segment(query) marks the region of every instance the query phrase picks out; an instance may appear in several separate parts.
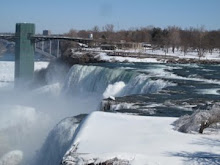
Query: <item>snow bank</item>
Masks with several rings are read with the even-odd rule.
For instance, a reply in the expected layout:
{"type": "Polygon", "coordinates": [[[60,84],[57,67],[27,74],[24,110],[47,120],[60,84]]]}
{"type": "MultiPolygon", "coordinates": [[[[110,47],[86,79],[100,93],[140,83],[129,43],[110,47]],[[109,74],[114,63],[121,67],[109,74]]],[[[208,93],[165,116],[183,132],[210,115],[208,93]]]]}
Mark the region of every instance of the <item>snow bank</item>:
{"type": "MultiPolygon", "coordinates": [[[[199,53],[195,51],[191,51],[187,52],[184,56],[184,52],[180,50],[178,50],[176,49],[174,53],[173,53],[171,48],[169,48],[167,54],[164,50],[160,49],[155,50],[149,49],[147,49],[141,52],[152,55],[170,56],[181,58],[194,59],[199,59],[199,58],[198,54],[199,53]]],[[[205,60],[220,60],[220,55],[219,51],[214,51],[212,54],[208,52],[205,52],[203,57],[200,58],[200,59],[205,60]]]]}
{"type": "MultiPolygon", "coordinates": [[[[112,62],[116,61],[121,62],[139,62],[158,63],[163,63],[167,61],[165,60],[159,60],[156,58],[165,58],[169,57],[179,59],[192,59],[209,60],[220,61],[220,55],[219,51],[214,51],[211,55],[211,53],[206,52],[203,57],[199,57],[197,52],[196,51],[188,52],[184,56],[184,52],[177,50],[176,50],[174,54],[170,48],[168,53],[161,49],[154,50],[150,49],[142,50],[131,50],[133,49],[126,50],[122,50],[118,49],[120,50],[116,50],[116,52],[120,52],[125,53],[125,52],[130,53],[134,55],[136,54],[136,55],[140,54],[142,58],[128,57],[116,56],[118,55],[113,56],[109,56],[108,57],[107,52],[110,52],[114,54],[114,52],[110,51],[106,51],[101,53],[96,57],[99,57],[101,61],[102,60],[112,62]]],[[[92,49],[93,51],[97,51],[100,52],[100,50],[98,50],[92,49]]],[[[91,49],[87,49],[90,50],[91,50],[91,49]]]]}
{"type": "MultiPolygon", "coordinates": [[[[14,84],[13,85],[14,79],[14,70],[15,62],[13,61],[0,61],[0,85],[1,91],[3,87],[4,89],[4,90],[9,88],[9,89],[13,88],[14,84]]],[[[35,71],[38,70],[45,68],[48,66],[49,62],[36,62],[34,63],[35,67],[35,71]]]]}
{"type": "Polygon", "coordinates": [[[210,136],[204,135],[198,136],[190,134],[183,134],[174,130],[172,124],[177,118],[159,117],[148,117],[132,116],[100,112],[93,112],[85,121],[81,126],[70,148],[66,153],[63,159],[63,164],[69,164],[67,165],[75,164],[99,163],[108,160],[116,158],[127,161],[131,164],[149,164],[153,165],[158,164],[177,164],[179,165],[187,163],[192,164],[199,164],[199,160],[203,159],[202,157],[198,158],[201,155],[196,155],[196,153],[209,153],[209,156],[205,159],[212,161],[218,161],[213,155],[219,156],[220,152],[220,145],[211,145],[206,141],[211,141],[217,144],[219,143],[219,134],[210,136]]]}
{"type": "Polygon", "coordinates": [[[49,64],[49,62],[34,62],[34,70],[36,71],[44,68],[48,68],[47,67],[49,64]]]}
{"type": "Polygon", "coordinates": [[[109,56],[105,53],[101,53],[96,57],[99,58],[101,60],[111,62],[116,62],[114,61],[119,62],[140,62],[155,63],[161,63],[163,62],[159,61],[155,58],[141,58],[141,59],[139,58],[129,57],[113,56],[109,56]]]}

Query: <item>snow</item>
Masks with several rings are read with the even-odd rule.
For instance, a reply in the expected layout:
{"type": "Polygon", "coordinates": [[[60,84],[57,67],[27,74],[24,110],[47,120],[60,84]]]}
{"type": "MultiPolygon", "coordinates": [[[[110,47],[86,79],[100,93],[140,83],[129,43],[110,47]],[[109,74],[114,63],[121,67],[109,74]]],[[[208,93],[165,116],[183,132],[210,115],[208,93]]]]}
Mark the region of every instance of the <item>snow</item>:
{"type": "MultiPolygon", "coordinates": [[[[14,61],[0,61],[0,88],[8,89],[9,87],[9,89],[13,88],[14,76],[14,68],[15,64],[14,61]]],[[[43,69],[41,68],[46,68],[48,66],[49,62],[35,62],[35,71],[38,70],[43,69]]]]}
{"type": "MultiPolygon", "coordinates": [[[[171,48],[168,49],[168,53],[166,53],[161,49],[153,50],[152,52],[152,49],[148,49],[144,50],[144,53],[152,55],[153,55],[170,56],[182,58],[189,59],[199,59],[198,52],[194,51],[190,51],[186,53],[186,55],[183,54],[185,53],[179,50],[175,50],[174,54],[171,49],[171,48]]],[[[205,60],[205,59],[212,60],[220,60],[220,55],[219,51],[216,50],[215,52],[214,50],[212,54],[207,52],[204,55],[204,57],[199,58],[205,60]]]]}
{"type": "Polygon", "coordinates": [[[72,145],[65,155],[63,160],[70,162],[74,161],[88,163],[94,162],[96,163],[105,161],[116,157],[123,160],[128,160],[130,164],[134,165],[151,164],[149,165],[162,164],[179,164],[177,165],[186,164],[203,164],[204,159],[211,164],[220,163],[219,157],[220,151],[219,134],[209,135],[204,135],[184,134],[174,130],[172,124],[177,118],[159,117],[148,117],[132,116],[121,114],[117,114],[101,112],[92,112],[80,127],[79,131],[73,141],[72,145]],[[207,153],[206,159],[201,157],[202,153],[207,153]]]}
{"type": "MultiPolygon", "coordinates": [[[[154,76],[162,78],[176,79],[183,80],[190,80],[194,81],[203,82],[209,84],[215,84],[220,85],[220,81],[216,79],[208,79],[202,78],[197,75],[192,75],[188,77],[186,77],[180,76],[171,72],[173,69],[178,69],[178,67],[172,67],[164,65],[159,64],[158,63],[156,68],[148,68],[145,72],[149,73],[151,76],[154,76]],[[167,70],[171,70],[171,71],[167,71],[167,70]]],[[[185,66],[189,66],[191,68],[196,68],[200,67],[196,64],[184,64],[185,66]]],[[[207,91],[203,91],[201,92],[205,92],[207,91]]]]}
{"type": "MultiPolygon", "coordinates": [[[[119,62],[143,62],[154,63],[158,63],[158,60],[155,58],[144,58],[142,59],[130,57],[125,57],[117,56],[111,57],[113,56],[109,56],[105,53],[100,53],[98,56],[100,59],[101,60],[112,62],[118,61],[119,62]]],[[[160,62],[161,64],[161,61],[160,62]]]]}
{"type": "Polygon", "coordinates": [[[1,61],[0,62],[0,88],[7,87],[7,85],[10,89],[13,85],[12,83],[14,80],[14,62],[4,61],[5,62],[1,61]]]}
{"type": "Polygon", "coordinates": [[[34,62],[34,66],[35,68],[34,69],[35,71],[38,70],[45,68],[47,68],[47,67],[49,64],[49,62],[34,62]]]}
{"type": "Polygon", "coordinates": [[[200,94],[204,94],[215,95],[220,95],[220,88],[214,88],[212,89],[200,89],[196,91],[200,94]]]}
{"type": "Polygon", "coordinates": [[[112,62],[116,61],[121,62],[139,62],[158,63],[165,63],[166,61],[165,59],[169,57],[169,58],[172,57],[178,59],[194,59],[209,60],[220,61],[220,54],[218,50],[213,51],[213,54],[206,52],[203,57],[199,57],[198,54],[198,52],[194,51],[189,51],[185,56],[183,52],[179,50],[175,50],[175,52],[173,53],[171,48],[170,47],[168,53],[167,53],[162,49],[158,49],[154,50],[150,49],[139,49],[141,50],[135,49],[121,50],[119,49],[115,51],[117,52],[126,53],[130,53],[131,55],[139,54],[141,55],[141,58],[135,57],[124,57],[115,55],[113,56],[109,56],[106,54],[110,52],[113,54],[115,53],[112,51],[101,51],[98,49],[87,49],[85,50],[100,52],[98,56],[101,60],[112,62]],[[163,61],[161,58],[164,58],[163,61]]]}
{"type": "Polygon", "coordinates": [[[220,122],[219,124],[220,118],[220,105],[216,104],[209,110],[204,110],[198,111],[200,110],[195,111],[191,116],[187,115],[181,116],[178,120],[174,122],[175,128],[177,130],[181,132],[188,133],[198,133],[200,129],[201,125],[201,123],[205,122],[210,124],[211,125],[207,128],[203,130],[205,131],[202,133],[210,134],[220,132],[220,122]]]}
{"type": "Polygon", "coordinates": [[[22,159],[23,155],[22,151],[18,150],[13,150],[15,151],[12,151],[4,155],[0,158],[0,165],[19,165],[22,159]]]}

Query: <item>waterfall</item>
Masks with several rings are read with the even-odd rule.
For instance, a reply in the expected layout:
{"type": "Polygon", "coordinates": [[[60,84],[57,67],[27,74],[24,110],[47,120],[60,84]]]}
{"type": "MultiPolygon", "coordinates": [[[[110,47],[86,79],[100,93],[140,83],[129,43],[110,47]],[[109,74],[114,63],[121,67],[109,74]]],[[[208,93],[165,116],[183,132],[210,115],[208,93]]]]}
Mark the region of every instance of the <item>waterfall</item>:
{"type": "Polygon", "coordinates": [[[73,95],[89,94],[94,93],[99,94],[101,98],[103,95],[111,95],[111,90],[113,96],[119,96],[117,97],[125,96],[133,94],[143,94],[157,92],[163,88],[167,86],[171,85],[171,83],[167,81],[161,80],[153,80],[146,74],[130,70],[129,71],[121,68],[117,68],[113,69],[99,66],[74,65],[70,70],[67,76],[64,86],[63,91],[68,94],[73,95]]]}

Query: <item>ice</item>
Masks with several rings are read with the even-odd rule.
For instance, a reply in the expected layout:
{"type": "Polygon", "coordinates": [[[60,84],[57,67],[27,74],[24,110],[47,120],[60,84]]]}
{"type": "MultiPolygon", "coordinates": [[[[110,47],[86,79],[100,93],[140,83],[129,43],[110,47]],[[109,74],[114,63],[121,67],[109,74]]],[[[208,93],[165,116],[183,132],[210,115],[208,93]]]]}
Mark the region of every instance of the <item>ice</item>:
{"type": "MultiPolygon", "coordinates": [[[[170,47],[168,53],[167,53],[162,49],[158,49],[154,50],[150,49],[136,50],[132,49],[124,50],[119,50],[121,49],[116,50],[116,52],[129,53],[134,53],[133,55],[137,54],[135,55],[141,54],[142,56],[142,58],[134,57],[124,57],[115,55],[113,56],[108,56],[107,53],[110,52],[113,54],[115,53],[111,51],[103,51],[96,57],[99,58],[102,60],[112,62],[118,61],[119,62],[139,62],[158,63],[166,63],[168,59],[170,58],[182,59],[186,59],[209,60],[220,61],[220,56],[219,51],[214,51],[211,55],[211,53],[206,52],[203,57],[199,57],[198,54],[198,52],[194,51],[189,52],[188,51],[186,55],[183,54],[185,53],[179,50],[175,50],[175,53],[173,53],[170,47]],[[169,58],[168,58],[167,57],[169,56],[169,58]]],[[[92,49],[85,49],[88,50],[96,51],[100,52],[100,50],[92,49]]]]}
{"type": "Polygon", "coordinates": [[[57,124],[50,132],[47,138],[32,164],[37,165],[52,165],[59,164],[66,151],[67,151],[70,146],[71,145],[74,134],[79,124],[79,123],[85,115],[80,115],[82,116],[73,117],[69,117],[64,119],[57,124]]]}

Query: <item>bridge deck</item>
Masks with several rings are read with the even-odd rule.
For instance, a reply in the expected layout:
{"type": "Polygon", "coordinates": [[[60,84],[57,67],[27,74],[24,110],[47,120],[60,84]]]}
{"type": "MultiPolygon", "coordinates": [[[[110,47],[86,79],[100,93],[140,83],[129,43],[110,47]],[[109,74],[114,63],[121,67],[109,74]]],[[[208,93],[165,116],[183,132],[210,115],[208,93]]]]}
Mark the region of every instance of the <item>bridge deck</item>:
{"type": "Polygon", "coordinates": [[[7,34],[0,34],[0,39],[2,39],[15,42],[15,34],[9,34],[5,33],[7,34]]]}
{"type": "MultiPolygon", "coordinates": [[[[30,39],[32,39],[34,42],[38,42],[50,40],[65,40],[79,42],[89,42],[93,41],[93,39],[87,38],[71,37],[64,36],[60,35],[52,35],[48,36],[40,35],[33,35],[35,36],[31,36],[30,39]]],[[[0,34],[0,39],[3,39],[11,41],[15,41],[16,36],[14,35],[16,34],[0,34]]]]}
{"type": "Polygon", "coordinates": [[[71,37],[64,36],[60,35],[54,35],[46,36],[40,35],[36,35],[31,37],[36,40],[34,41],[37,42],[49,40],[66,40],[80,42],[89,42],[93,41],[93,39],[87,38],[71,37]]]}

